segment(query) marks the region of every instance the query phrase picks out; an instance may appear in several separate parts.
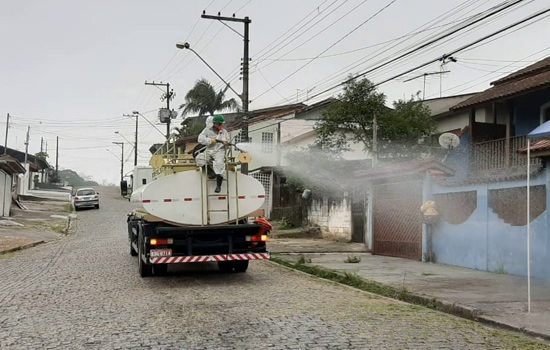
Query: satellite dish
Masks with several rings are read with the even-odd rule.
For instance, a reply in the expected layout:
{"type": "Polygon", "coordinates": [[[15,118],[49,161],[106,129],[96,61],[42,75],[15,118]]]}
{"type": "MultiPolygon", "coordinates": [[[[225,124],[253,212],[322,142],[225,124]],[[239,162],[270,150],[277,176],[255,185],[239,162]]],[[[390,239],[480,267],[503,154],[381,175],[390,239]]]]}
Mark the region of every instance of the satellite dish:
{"type": "Polygon", "coordinates": [[[449,133],[443,133],[439,138],[439,143],[443,148],[448,149],[452,149],[458,147],[460,144],[460,140],[458,136],[456,134],[447,132],[449,133]]]}

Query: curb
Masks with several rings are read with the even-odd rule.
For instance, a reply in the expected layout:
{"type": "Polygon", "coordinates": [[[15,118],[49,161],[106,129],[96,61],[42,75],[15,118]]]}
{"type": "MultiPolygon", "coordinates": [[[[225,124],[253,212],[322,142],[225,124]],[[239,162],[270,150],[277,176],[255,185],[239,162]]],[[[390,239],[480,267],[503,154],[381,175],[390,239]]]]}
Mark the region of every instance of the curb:
{"type": "MultiPolygon", "coordinates": [[[[270,263],[310,276],[354,289],[389,299],[416,305],[423,306],[428,308],[487,325],[502,329],[519,333],[548,341],[550,341],[550,335],[531,330],[504,322],[488,318],[489,317],[483,315],[480,309],[459,304],[445,300],[441,300],[434,297],[415,293],[407,292],[404,298],[395,298],[360,289],[312,274],[290,267],[278,263],[270,260],[270,263]]],[[[342,274],[340,271],[332,270],[316,264],[310,264],[316,267],[322,269],[338,274],[342,274]]],[[[362,280],[374,282],[392,289],[396,289],[389,285],[381,283],[358,276],[362,280]]],[[[296,264],[279,256],[278,258],[286,261],[292,264],[296,264]]]]}
{"type": "Polygon", "coordinates": [[[42,244],[46,242],[42,240],[41,240],[39,241],[38,241],[27,244],[9,249],[1,251],[0,250],[0,255],[11,253],[17,251],[26,249],[31,248],[40,244],[42,244]]]}

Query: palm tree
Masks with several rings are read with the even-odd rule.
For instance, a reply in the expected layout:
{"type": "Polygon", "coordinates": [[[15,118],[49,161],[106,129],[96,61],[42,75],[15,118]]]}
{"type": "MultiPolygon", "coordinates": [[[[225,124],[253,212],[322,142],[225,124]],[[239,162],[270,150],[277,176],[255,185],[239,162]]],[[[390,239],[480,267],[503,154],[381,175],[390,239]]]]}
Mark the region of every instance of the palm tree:
{"type": "Polygon", "coordinates": [[[239,103],[233,98],[224,101],[225,94],[228,88],[228,86],[216,93],[214,88],[206,79],[202,78],[196,82],[194,87],[190,90],[189,90],[185,96],[185,103],[180,106],[183,115],[190,113],[198,114],[198,116],[211,115],[218,111],[231,110],[239,109],[239,103]]]}

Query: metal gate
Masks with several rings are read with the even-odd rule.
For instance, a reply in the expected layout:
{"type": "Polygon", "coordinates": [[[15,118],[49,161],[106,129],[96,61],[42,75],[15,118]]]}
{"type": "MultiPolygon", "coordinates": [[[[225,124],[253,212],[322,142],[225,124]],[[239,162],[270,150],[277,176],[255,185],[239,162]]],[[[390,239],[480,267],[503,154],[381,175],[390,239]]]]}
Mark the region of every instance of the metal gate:
{"type": "Polygon", "coordinates": [[[271,210],[271,193],[273,174],[271,173],[263,173],[259,171],[249,174],[258,180],[264,186],[265,192],[265,201],[261,208],[264,210],[266,218],[270,218],[271,210]]]}
{"type": "Polygon", "coordinates": [[[373,254],[407,258],[421,261],[422,249],[422,215],[420,209],[422,202],[422,183],[419,179],[418,181],[411,181],[382,184],[374,186],[373,201],[373,254]]]}

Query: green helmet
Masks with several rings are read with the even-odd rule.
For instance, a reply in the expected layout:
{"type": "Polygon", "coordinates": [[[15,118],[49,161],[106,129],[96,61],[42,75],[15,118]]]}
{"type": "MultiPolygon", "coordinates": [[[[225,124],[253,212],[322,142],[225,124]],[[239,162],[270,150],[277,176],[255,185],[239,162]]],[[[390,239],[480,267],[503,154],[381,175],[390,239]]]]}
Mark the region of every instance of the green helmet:
{"type": "Polygon", "coordinates": [[[215,115],[213,119],[213,123],[220,124],[224,124],[224,120],[223,116],[219,115],[215,115]]]}

